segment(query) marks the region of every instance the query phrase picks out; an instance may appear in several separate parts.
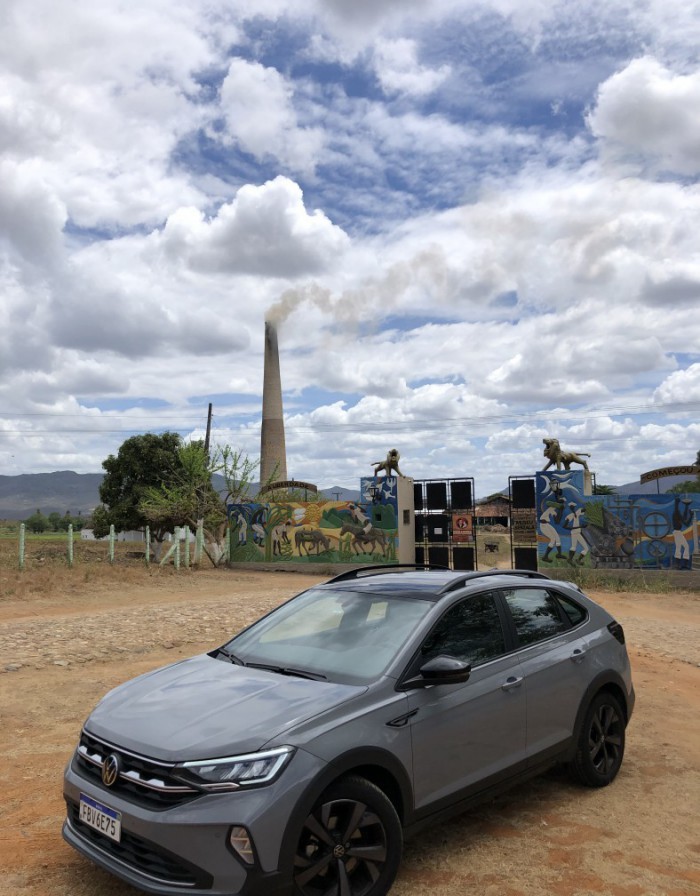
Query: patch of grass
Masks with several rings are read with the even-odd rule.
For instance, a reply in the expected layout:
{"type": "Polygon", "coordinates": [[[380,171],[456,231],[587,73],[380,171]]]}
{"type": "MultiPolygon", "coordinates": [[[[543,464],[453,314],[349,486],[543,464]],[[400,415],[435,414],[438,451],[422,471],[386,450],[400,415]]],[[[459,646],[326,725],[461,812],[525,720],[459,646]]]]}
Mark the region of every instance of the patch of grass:
{"type": "Polygon", "coordinates": [[[583,590],[591,589],[621,593],[629,592],[663,594],[697,590],[689,580],[687,584],[679,583],[679,576],[671,576],[662,571],[652,573],[641,570],[631,570],[628,575],[622,575],[614,570],[596,570],[572,568],[569,574],[562,577],[580,586],[583,590]]]}

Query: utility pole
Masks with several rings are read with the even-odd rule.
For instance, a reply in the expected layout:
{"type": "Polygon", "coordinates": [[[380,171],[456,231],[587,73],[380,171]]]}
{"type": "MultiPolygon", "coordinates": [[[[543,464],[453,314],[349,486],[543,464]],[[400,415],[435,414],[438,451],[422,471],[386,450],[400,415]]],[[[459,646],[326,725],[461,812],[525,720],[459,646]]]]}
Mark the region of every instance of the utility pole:
{"type": "Polygon", "coordinates": [[[208,411],[206,431],[204,447],[205,453],[209,456],[212,416],[213,406],[211,402],[208,405],[208,411]]]}

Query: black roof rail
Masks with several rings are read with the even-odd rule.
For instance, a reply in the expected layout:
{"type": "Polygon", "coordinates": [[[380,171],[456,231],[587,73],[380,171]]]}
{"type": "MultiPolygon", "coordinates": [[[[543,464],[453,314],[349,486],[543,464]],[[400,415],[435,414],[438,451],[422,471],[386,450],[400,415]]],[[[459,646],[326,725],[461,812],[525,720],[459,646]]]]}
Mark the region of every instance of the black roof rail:
{"type": "Polygon", "coordinates": [[[461,587],[470,581],[484,577],[499,576],[515,576],[523,578],[540,579],[548,580],[551,578],[547,574],[531,570],[509,569],[501,569],[493,568],[488,570],[467,572],[457,580],[451,582],[443,588],[443,594],[461,587]]]}
{"type": "Polygon", "coordinates": [[[448,567],[434,564],[430,565],[414,564],[409,564],[377,565],[367,566],[361,567],[341,573],[329,580],[324,584],[329,584],[344,581],[351,580],[371,575],[378,575],[382,573],[390,573],[399,570],[404,570],[408,569],[417,570],[430,570],[451,571],[448,567]]]}

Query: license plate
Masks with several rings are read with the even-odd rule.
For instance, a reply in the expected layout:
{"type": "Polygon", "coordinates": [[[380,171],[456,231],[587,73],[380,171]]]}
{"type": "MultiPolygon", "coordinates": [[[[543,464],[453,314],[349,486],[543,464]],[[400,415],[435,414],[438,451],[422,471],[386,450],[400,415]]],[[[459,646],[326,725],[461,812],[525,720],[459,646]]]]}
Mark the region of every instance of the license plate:
{"type": "Polygon", "coordinates": [[[79,816],[80,821],[113,840],[119,843],[121,835],[121,813],[108,807],[81,793],[80,797],[79,816]]]}

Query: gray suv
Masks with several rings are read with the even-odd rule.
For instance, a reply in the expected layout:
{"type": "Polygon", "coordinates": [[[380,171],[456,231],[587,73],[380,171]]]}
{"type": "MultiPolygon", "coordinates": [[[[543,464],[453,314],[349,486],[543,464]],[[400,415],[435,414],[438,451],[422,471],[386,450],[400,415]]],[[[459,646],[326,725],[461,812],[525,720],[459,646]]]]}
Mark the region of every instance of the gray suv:
{"type": "Polygon", "coordinates": [[[478,573],[387,566],[354,570],[292,598],[213,651],[140,676],[108,693],[88,718],[63,780],[67,814],[62,833],[67,842],[92,860],[142,890],[158,894],[295,894],[303,896],[379,896],[388,892],[398,870],[405,835],[560,762],[568,763],[583,785],[607,786],[620,770],[634,694],[622,626],[576,587],[533,572],[497,571],[478,573]]]}

